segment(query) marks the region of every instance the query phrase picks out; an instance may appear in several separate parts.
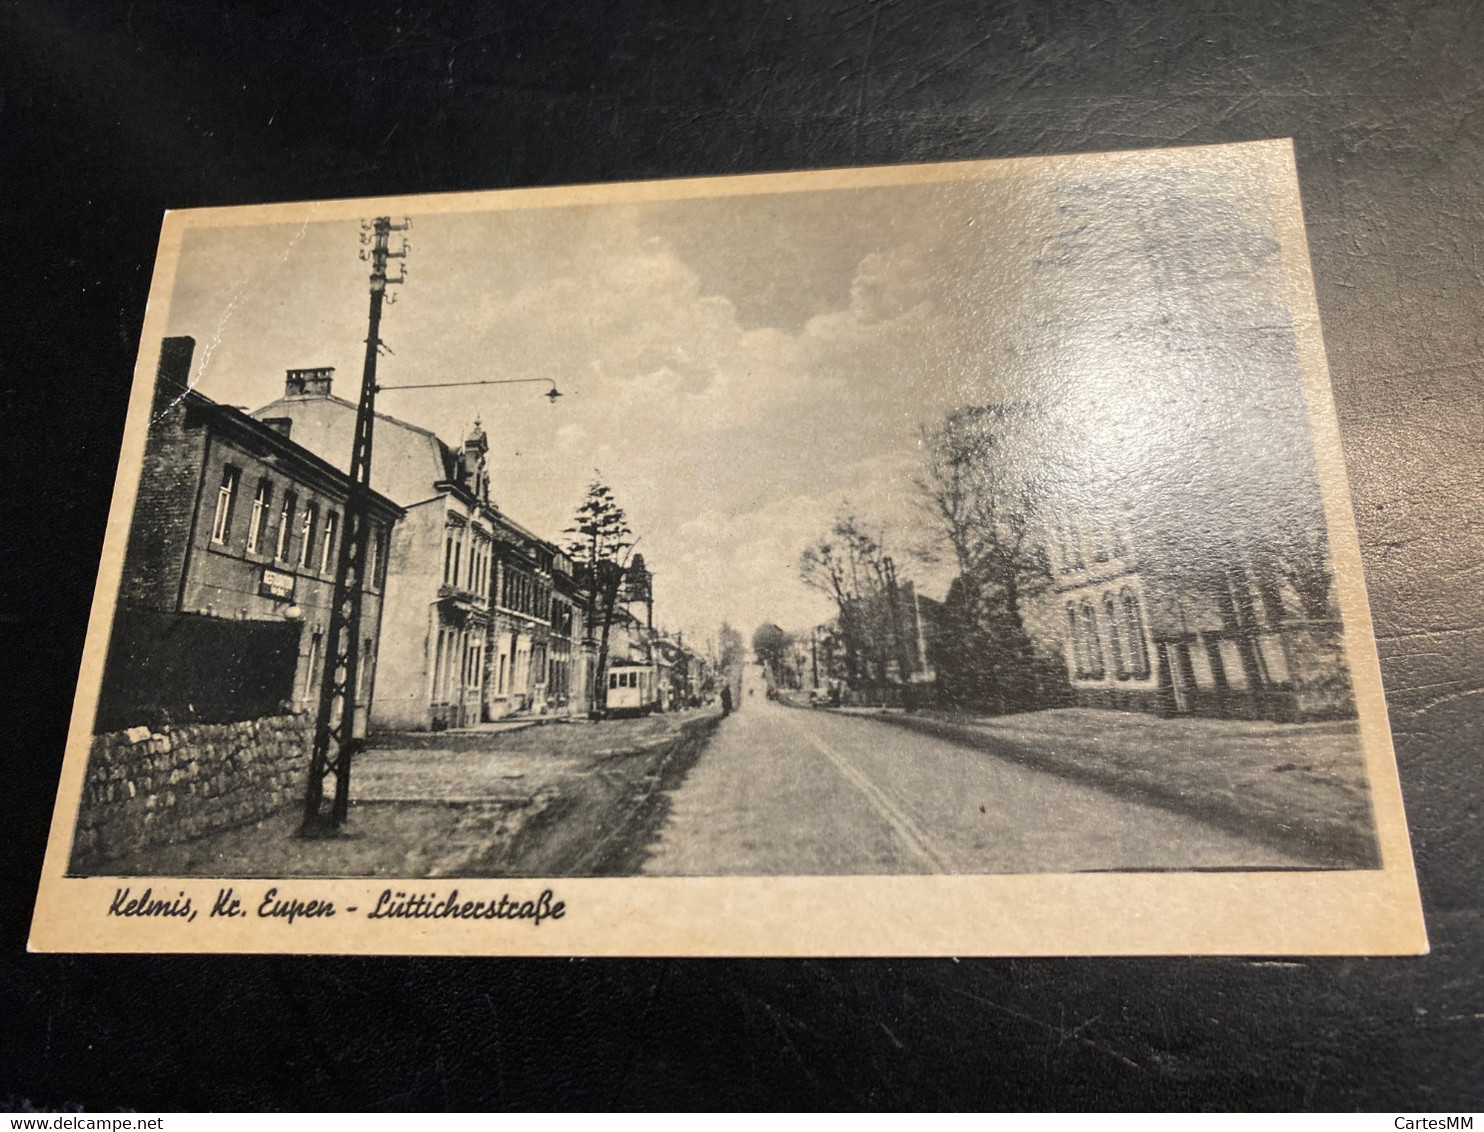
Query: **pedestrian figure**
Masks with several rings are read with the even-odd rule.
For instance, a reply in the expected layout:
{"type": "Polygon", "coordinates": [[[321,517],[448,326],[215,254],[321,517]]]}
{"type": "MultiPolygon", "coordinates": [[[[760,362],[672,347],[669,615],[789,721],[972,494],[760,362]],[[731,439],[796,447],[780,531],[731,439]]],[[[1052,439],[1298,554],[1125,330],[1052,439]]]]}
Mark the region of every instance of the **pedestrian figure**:
{"type": "Polygon", "coordinates": [[[730,685],[723,685],[720,695],[723,719],[731,713],[732,707],[732,701],[730,685]]]}

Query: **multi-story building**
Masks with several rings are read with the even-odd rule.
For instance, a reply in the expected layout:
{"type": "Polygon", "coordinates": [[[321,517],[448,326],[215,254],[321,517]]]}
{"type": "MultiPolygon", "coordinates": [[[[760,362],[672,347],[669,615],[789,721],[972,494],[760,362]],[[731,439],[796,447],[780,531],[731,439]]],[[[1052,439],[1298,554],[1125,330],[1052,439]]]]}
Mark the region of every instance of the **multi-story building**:
{"type": "MultiPolygon", "coordinates": [[[[446,444],[430,431],[388,415],[377,413],[372,485],[403,506],[406,515],[393,532],[387,566],[381,682],[372,723],[387,730],[464,727],[516,713],[581,710],[583,665],[573,665],[573,648],[581,645],[584,606],[566,555],[507,516],[490,496],[487,438],[478,421],[458,449],[446,444]]],[[[297,441],[329,459],[348,462],[357,406],[332,393],[332,369],[289,370],[284,397],[254,412],[253,417],[289,430],[297,441]]]]}
{"type": "Polygon", "coordinates": [[[551,709],[570,715],[588,711],[586,696],[593,677],[592,668],[595,663],[595,650],[586,641],[588,596],[580,590],[572,560],[566,553],[557,550],[553,554],[551,605],[549,672],[547,690],[551,709]]]}
{"type": "MultiPolygon", "coordinates": [[[[242,671],[226,682],[213,679],[216,669],[239,668],[270,624],[288,625],[287,640],[296,642],[279,684],[259,691],[294,711],[316,706],[328,648],[328,630],[349,480],[340,468],[294,442],[286,430],[214,401],[189,386],[194,340],[179,336],[163,342],[140,481],[118,595],[119,625],[133,617],[128,632],[161,636],[157,650],[141,648],[131,667],[157,664],[163,650],[182,688],[196,687],[195,708],[210,700],[252,695],[257,673],[242,671]],[[243,625],[236,634],[215,624],[226,621],[243,625]],[[191,639],[216,643],[190,649],[191,639]],[[182,647],[192,655],[173,656],[182,647]]],[[[362,610],[357,726],[363,730],[376,679],[389,534],[402,512],[392,501],[374,492],[369,499],[370,554],[362,610]]],[[[113,671],[105,681],[105,701],[111,684],[129,677],[113,671]]],[[[116,633],[114,656],[129,643],[116,633]]]]}
{"type": "Polygon", "coordinates": [[[1343,655],[1341,624],[1329,593],[1328,566],[1322,548],[1312,548],[1298,570],[1271,547],[1254,547],[1206,560],[1159,549],[1165,542],[1123,516],[1065,516],[1047,529],[1047,558],[1053,581],[1050,589],[1033,603],[1025,621],[1034,643],[1043,650],[1060,650],[1077,703],[1171,713],[1285,720],[1324,718],[1354,713],[1353,697],[1343,655]]]}

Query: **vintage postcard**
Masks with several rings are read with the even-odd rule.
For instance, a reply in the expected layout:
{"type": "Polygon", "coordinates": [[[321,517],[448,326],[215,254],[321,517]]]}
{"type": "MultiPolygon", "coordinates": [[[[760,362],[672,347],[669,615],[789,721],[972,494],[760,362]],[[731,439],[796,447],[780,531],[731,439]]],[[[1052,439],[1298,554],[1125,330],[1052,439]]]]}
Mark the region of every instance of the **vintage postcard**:
{"type": "Polygon", "coordinates": [[[175,212],[165,219],[31,946],[36,950],[625,955],[1408,954],[1427,948],[1318,321],[1291,145],[1280,141],[1174,150],[175,212]]]}

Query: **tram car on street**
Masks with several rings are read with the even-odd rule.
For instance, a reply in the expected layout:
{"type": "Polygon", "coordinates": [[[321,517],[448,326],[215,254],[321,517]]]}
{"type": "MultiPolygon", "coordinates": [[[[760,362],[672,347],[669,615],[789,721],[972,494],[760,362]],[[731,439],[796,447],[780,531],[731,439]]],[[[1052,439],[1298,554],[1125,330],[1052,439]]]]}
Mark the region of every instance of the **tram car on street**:
{"type": "Polygon", "coordinates": [[[631,716],[646,715],[658,709],[658,697],[654,669],[649,665],[620,663],[609,666],[607,679],[606,712],[607,716],[631,716]]]}

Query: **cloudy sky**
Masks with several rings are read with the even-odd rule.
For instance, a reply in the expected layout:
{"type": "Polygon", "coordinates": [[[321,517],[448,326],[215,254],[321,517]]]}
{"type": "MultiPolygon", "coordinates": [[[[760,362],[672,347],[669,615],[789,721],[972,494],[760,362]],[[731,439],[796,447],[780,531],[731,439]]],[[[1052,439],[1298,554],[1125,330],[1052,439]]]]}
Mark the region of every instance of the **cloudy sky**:
{"type": "MultiPolygon", "coordinates": [[[[830,616],[830,607],[796,580],[797,556],[847,503],[879,525],[903,564],[929,533],[913,480],[920,465],[919,432],[955,406],[1032,395],[1053,409],[1040,449],[1047,462],[1102,456],[1136,478],[1171,468],[1212,437],[1204,421],[1223,416],[1227,433],[1251,434],[1255,414],[1265,414],[1253,459],[1274,465],[1278,479],[1306,473],[1288,454],[1303,419],[1279,289],[1278,252],[1263,179],[1217,163],[1138,174],[1092,174],[414,216],[407,280],[383,322],[383,384],[533,377],[555,379],[565,397],[550,405],[537,385],[381,394],[379,408],[458,442],[478,416],[492,441],[493,496],[516,520],[556,540],[597,468],[626,508],[656,580],[658,622],[708,637],[724,618],[748,632],[765,620],[800,628],[830,616]]],[[[366,280],[354,222],[187,230],[167,331],[197,338],[197,386],[218,401],[254,409],[280,395],[287,367],[336,366],[336,392],[355,399],[365,331],[366,280]]],[[[947,588],[940,567],[902,565],[930,594],[947,588]]]]}

